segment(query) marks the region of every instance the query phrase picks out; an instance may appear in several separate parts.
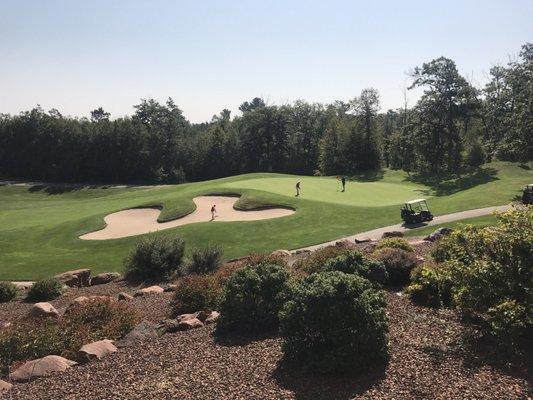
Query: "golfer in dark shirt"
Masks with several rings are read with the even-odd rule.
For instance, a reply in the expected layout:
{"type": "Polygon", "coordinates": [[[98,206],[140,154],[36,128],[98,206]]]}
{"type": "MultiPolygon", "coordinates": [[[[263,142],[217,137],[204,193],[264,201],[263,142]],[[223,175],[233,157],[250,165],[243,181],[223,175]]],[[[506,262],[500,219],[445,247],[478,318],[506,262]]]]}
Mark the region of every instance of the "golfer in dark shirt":
{"type": "Polygon", "coordinates": [[[345,188],[346,180],[345,176],[342,176],[341,180],[342,186],[342,192],[345,192],[345,188]]]}
{"type": "Polygon", "coordinates": [[[297,182],[296,187],[296,197],[299,197],[300,195],[300,182],[297,182]]]}

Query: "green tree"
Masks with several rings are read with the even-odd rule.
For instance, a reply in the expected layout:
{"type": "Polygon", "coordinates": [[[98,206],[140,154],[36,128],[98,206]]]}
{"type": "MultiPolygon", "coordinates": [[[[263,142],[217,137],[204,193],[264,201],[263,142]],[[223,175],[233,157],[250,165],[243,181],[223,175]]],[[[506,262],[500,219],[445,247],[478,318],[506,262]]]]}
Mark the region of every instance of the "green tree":
{"type": "Polygon", "coordinates": [[[415,107],[415,125],[414,130],[417,155],[418,172],[429,173],[437,176],[444,172],[456,172],[461,163],[462,135],[466,129],[478,106],[477,91],[459,73],[455,64],[451,59],[441,57],[414,69],[412,76],[413,82],[409,89],[422,87],[426,89],[415,107]]]}

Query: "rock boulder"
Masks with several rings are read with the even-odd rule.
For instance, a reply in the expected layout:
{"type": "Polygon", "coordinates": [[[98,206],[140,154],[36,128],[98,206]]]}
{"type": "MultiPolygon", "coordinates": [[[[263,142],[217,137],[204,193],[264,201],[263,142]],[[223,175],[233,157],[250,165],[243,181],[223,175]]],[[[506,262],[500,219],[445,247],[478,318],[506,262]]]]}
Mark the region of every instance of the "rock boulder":
{"type": "Polygon", "coordinates": [[[108,355],[113,353],[117,351],[117,349],[111,340],[106,339],[90,343],[83,346],[81,348],[78,352],[78,360],[83,363],[91,361],[97,359],[101,359],[108,355]]]}
{"type": "Polygon", "coordinates": [[[164,289],[159,286],[155,285],[145,288],[141,289],[135,292],[134,297],[138,297],[142,296],[155,294],[159,294],[164,292],[164,289]]]}
{"type": "Polygon", "coordinates": [[[425,238],[423,239],[425,240],[433,242],[438,240],[443,237],[453,232],[453,229],[446,227],[441,227],[436,230],[425,238]]]}
{"type": "Polygon", "coordinates": [[[49,302],[40,302],[34,304],[30,310],[28,315],[32,318],[49,318],[47,317],[57,318],[61,315],[59,313],[49,302]]]}
{"type": "Polygon", "coordinates": [[[2,392],[6,392],[8,391],[12,388],[12,384],[9,383],[2,380],[0,380],[0,395],[2,392]]]}
{"type": "Polygon", "coordinates": [[[121,274],[116,272],[109,272],[105,273],[101,273],[93,277],[92,278],[90,282],[91,286],[94,285],[104,284],[112,282],[121,279],[121,274]]]}
{"type": "Polygon", "coordinates": [[[50,355],[42,358],[26,362],[10,374],[10,379],[16,382],[21,382],[28,381],[35,378],[47,375],[53,372],[62,372],[78,363],[56,355],[50,355]]]}
{"type": "Polygon", "coordinates": [[[220,315],[220,313],[216,311],[212,311],[203,322],[207,325],[210,324],[215,323],[219,317],[220,315]]]}
{"type": "Polygon", "coordinates": [[[128,347],[133,345],[139,343],[156,339],[159,335],[158,334],[156,325],[150,322],[146,321],[142,321],[131,331],[118,341],[114,344],[118,347],[128,347]]]}
{"type": "Polygon", "coordinates": [[[129,295],[130,294],[123,292],[119,292],[121,293],[118,293],[117,297],[119,301],[128,301],[133,299],[133,296],[129,295]]]}
{"type": "Polygon", "coordinates": [[[76,270],[71,270],[55,276],[55,280],[56,279],[63,284],[69,287],[85,287],[90,285],[90,279],[91,269],[78,269],[76,270]]]}
{"type": "Polygon", "coordinates": [[[399,231],[389,231],[383,233],[381,238],[383,239],[387,238],[398,237],[403,237],[404,235],[404,233],[399,231]]]}

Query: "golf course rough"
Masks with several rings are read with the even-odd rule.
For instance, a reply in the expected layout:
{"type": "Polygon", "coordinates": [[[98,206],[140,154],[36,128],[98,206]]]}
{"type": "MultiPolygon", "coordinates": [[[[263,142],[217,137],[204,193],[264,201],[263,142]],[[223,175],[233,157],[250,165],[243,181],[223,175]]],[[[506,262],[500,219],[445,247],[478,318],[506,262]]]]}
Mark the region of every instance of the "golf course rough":
{"type": "Polygon", "coordinates": [[[95,273],[107,271],[121,271],[123,259],[142,235],[108,240],[80,240],[79,236],[105,228],[105,215],[133,208],[160,208],[159,222],[170,221],[195,211],[194,198],[208,195],[241,196],[234,206],[240,210],[251,210],[269,206],[288,208],[296,211],[292,216],[254,221],[222,221],[194,223],[154,233],[160,235],[180,235],[186,242],[188,251],[211,243],[223,246],[225,258],[234,258],[254,252],[299,248],[401,222],[399,215],[400,206],[407,200],[424,197],[435,216],[466,210],[505,204],[517,199],[523,186],[533,180],[533,171],[515,164],[499,162],[485,165],[482,170],[460,178],[451,184],[437,187],[413,182],[405,172],[387,170],[377,178],[347,182],[346,192],[340,192],[335,177],[314,177],[264,173],[247,174],[204,182],[150,187],[106,187],[90,188],[74,187],[7,185],[0,186],[0,280],[34,280],[79,267],[90,267],[95,273]],[[301,197],[295,197],[295,183],[301,180],[301,197]]]}

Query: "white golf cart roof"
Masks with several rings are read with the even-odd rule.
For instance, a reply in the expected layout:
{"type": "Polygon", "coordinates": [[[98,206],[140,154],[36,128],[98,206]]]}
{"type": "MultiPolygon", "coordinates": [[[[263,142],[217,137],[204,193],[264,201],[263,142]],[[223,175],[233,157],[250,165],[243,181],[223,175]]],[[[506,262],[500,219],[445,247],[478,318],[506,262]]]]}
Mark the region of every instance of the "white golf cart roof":
{"type": "Polygon", "coordinates": [[[427,200],[425,199],[414,199],[416,200],[412,200],[405,203],[406,204],[413,204],[417,203],[424,202],[427,200]]]}

